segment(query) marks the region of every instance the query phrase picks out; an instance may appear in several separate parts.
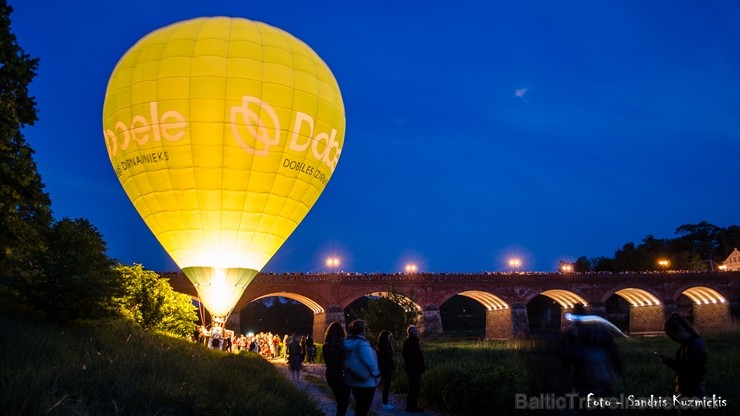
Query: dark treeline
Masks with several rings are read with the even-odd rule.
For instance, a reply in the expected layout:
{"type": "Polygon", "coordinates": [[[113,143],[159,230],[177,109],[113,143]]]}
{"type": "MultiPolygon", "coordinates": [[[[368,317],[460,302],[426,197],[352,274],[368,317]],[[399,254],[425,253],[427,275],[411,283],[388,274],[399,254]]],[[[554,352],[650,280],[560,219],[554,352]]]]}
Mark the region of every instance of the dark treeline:
{"type": "Polygon", "coordinates": [[[679,226],[674,233],[678,236],[674,238],[657,239],[652,235],[646,236],[638,246],[633,242],[625,243],[622,248],[617,250],[613,257],[602,257],[588,258],[582,255],[574,264],[574,270],[579,272],[596,271],[640,271],[668,269],[679,270],[716,270],[718,265],[724,261],[734,248],[740,247],[740,227],[735,225],[724,228],[703,221],[697,224],[688,224],[679,226]],[[657,262],[665,259],[670,263],[662,265],[657,262]]]}
{"type": "Polygon", "coordinates": [[[34,125],[38,119],[35,98],[29,95],[28,87],[35,74],[40,60],[31,57],[18,45],[16,37],[11,31],[10,16],[12,9],[4,0],[0,2],[0,108],[0,179],[0,295],[7,299],[18,298],[43,310],[56,319],[72,319],[103,315],[111,312],[105,300],[118,294],[112,268],[114,262],[106,256],[106,245],[97,229],[84,218],[55,220],[52,215],[51,203],[33,157],[34,152],[22,134],[23,128],[34,125]]]}

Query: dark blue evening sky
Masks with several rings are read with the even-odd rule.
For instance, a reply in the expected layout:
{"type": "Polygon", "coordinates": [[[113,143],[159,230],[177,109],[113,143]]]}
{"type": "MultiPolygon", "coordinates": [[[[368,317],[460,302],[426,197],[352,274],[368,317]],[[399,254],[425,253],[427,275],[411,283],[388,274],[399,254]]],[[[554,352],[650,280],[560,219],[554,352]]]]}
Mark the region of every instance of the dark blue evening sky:
{"type": "Polygon", "coordinates": [[[611,255],[626,242],[639,242],[648,234],[671,239],[677,226],[705,220],[722,227],[740,224],[740,3],[734,0],[700,1],[585,0],[412,2],[188,0],[10,0],[12,27],[24,52],[41,59],[38,74],[30,88],[38,103],[39,123],[24,130],[53,203],[54,217],[85,217],[98,227],[108,244],[109,254],[125,264],[138,263],[158,271],[178,270],[131,205],[110,167],[102,134],[102,108],[107,81],[117,61],[138,39],[157,28],[193,17],[223,15],[261,21],[286,30],[310,45],[331,67],[342,91],[347,119],[345,146],[335,174],[313,209],[264,270],[271,271],[323,271],[328,254],[342,257],[342,270],[361,272],[395,272],[411,261],[427,272],[469,272],[506,270],[509,256],[523,257],[525,270],[553,271],[560,260],[611,255]]]}

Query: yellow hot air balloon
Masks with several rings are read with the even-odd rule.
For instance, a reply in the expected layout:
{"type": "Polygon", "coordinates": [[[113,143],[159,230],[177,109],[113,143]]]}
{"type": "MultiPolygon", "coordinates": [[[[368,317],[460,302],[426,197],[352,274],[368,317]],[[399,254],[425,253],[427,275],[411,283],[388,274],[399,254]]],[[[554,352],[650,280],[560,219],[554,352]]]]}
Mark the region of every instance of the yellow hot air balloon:
{"type": "Polygon", "coordinates": [[[344,108],[339,88],[329,68],[310,47],[283,30],[243,18],[209,17],[175,23],[146,35],[121,58],[109,79],[103,111],[103,131],[109,158],[124,190],[151,231],[197,289],[202,302],[214,317],[226,318],[250,282],[308,213],[334,172],[343,147],[345,128],[344,108]]]}

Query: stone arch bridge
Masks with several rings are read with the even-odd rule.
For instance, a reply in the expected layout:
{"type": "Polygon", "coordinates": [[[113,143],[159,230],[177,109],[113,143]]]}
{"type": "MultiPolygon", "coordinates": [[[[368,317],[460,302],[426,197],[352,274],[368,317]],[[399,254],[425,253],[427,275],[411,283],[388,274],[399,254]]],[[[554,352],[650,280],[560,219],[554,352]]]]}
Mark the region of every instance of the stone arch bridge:
{"type": "MultiPolygon", "coordinates": [[[[629,305],[629,332],[633,334],[662,332],[664,319],[676,310],[679,299],[684,296],[692,301],[694,325],[701,329],[726,326],[731,322],[730,305],[740,304],[740,272],[688,272],[560,273],[489,273],[467,274],[445,273],[391,274],[369,274],[347,273],[315,274],[300,273],[282,274],[258,274],[241,297],[229,319],[227,326],[239,328],[239,311],[253,301],[270,296],[281,296],[301,302],[314,313],[313,336],[317,341],[322,342],[325,329],[333,320],[345,324],[344,309],[357,299],[369,295],[386,293],[392,285],[396,293],[408,294],[423,314],[422,330],[425,336],[440,335],[442,330],[439,306],[456,295],[466,296],[480,302],[486,309],[486,324],[485,333],[487,339],[506,339],[530,336],[527,304],[536,296],[543,294],[559,304],[562,314],[571,311],[575,304],[583,304],[591,314],[606,316],[605,302],[614,295],[621,296],[629,305]]],[[[195,288],[183,273],[163,273],[176,291],[198,297],[195,288]]]]}

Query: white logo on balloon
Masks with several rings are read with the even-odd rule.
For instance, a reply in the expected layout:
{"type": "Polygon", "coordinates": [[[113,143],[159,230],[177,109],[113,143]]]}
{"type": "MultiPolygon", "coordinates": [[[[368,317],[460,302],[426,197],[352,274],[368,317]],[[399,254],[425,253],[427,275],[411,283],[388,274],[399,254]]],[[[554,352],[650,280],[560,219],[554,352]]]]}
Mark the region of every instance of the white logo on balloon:
{"type": "Polygon", "coordinates": [[[244,96],[242,100],[242,105],[232,107],[231,112],[231,127],[233,135],[239,146],[247,152],[256,156],[268,156],[270,146],[279,144],[279,138],[280,124],[277,115],[272,107],[258,98],[249,96],[244,96]],[[240,124],[244,124],[255,141],[262,144],[263,149],[258,149],[257,146],[251,146],[243,140],[238,130],[240,124]],[[270,136],[270,130],[265,124],[260,116],[262,114],[267,114],[272,122],[272,136],[270,136]],[[258,107],[258,111],[252,111],[249,104],[256,104],[258,107]],[[244,122],[240,123],[240,119],[244,122]]]}

